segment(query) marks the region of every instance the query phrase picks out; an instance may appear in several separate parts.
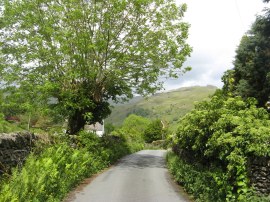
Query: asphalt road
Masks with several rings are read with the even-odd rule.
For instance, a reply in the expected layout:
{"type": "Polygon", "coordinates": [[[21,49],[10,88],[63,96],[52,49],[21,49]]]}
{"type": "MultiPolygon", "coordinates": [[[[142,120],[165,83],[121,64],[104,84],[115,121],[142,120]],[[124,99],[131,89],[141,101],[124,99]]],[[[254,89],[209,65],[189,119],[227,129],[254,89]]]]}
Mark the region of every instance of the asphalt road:
{"type": "Polygon", "coordinates": [[[185,202],[189,201],[186,195],[181,191],[180,187],[175,184],[171,178],[165,166],[165,150],[144,150],[125,157],[115,166],[102,173],[85,185],[73,192],[67,201],[78,202],[185,202]]]}

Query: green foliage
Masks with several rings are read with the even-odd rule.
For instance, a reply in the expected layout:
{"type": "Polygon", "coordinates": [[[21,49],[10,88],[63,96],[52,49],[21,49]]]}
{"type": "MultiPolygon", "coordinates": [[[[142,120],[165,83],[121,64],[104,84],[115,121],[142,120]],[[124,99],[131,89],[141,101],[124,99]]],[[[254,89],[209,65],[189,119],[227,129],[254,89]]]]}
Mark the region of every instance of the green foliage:
{"type": "Polygon", "coordinates": [[[96,135],[96,134],[83,131],[81,131],[76,139],[79,146],[88,149],[86,150],[95,156],[97,156],[102,157],[103,161],[109,163],[107,164],[111,164],[113,163],[124,155],[131,153],[127,143],[123,137],[108,135],[102,136],[101,138],[96,135]]]}
{"type": "Polygon", "coordinates": [[[0,133],[6,133],[18,131],[22,131],[23,129],[15,124],[12,124],[8,122],[4,119],[4,117],[5,119],[4,114],[0,113],[0,133]]]}
{"type": "Polygon", "coordinates": [[[118,129],[114,131],[113,132],[112,134],[116,136],[118,136],[125,139],[126,142],[131,151],[134,152],[143,149],[144,145],[144,132],[150,123],[150,120],[146,118],[131,114],[130,116],[125,119],[123,125],[118,129]]]}
{"type": "Polygon", "coordinates": [[[216,87],[212,86],[201,87],[199,86],[195,86],[191,87],[187,87],[168,92],[159,93],[155,95],[149,96],[146,100],[142,97],[135,97],[127,103],[120,104],[116,104],[112,109],[112,114],[104,122],[109,122],[115,125],[121,125],[126,117],[131,114],[135,114],[141,116],[151,119],[161,119],[167,122],[172,130],[176,129],[178,119],[183,116],[194,108],[194,101],[201,101],[206,99],[216,91],[216,87]]]}
{"type": "Polygon", "coordinates": [[[236,87],[235,82],[234,75],[235,77],[235,71],[233,70],[227,70],[222,77],[222,81],[224,85],[223,86],[222,88],[223,94],[228,96],[231,97],[233,96],[233,92],[234,92],[236,87]]]}
{"type": "Polygon", "coordinates": [[[27,160],[21,171],[14,169],[11,179],[2,185],[1,188],[0,200],[4,202],[7,201],[60,201],[68,191],[82,179],[95,173],[106,166],[99,157],[95,157],[84,149],[79,150],[77,149],[73,149],[66,143],[54,146],[47,149],[38,157],[31,155],[27,160]]]}
{"type": "Polygon", "coordinates": [[[226,186],[226,181],[222,179],[224,178],[222,171],[218,170],[212,171],[205,169],[199,165],[187,163],[172,152],[169,152],[166,157],[167,159],[167,165],[169,170],[172,174],[177,182],[190,194],[198,201],[204,202],[209,201],[214,201],[218,202],[225,201],[226,196],[224,186],[226,186]]]}
{"type": "MultiPolygon", "coordinates": [[[[24,90],[28,92],[28,91],[33,92],[33,89],[26,88],[26,89],[18,91],[18,89],[14,86],[4,89],[0,89],[0,112],[2,112],[7,120],[10,120],[10,118],[18,118],[17,122],[14,124],[8,124],[13,126],[15,128],[19,126],[21,129],[28,130],[36,130],[36,129],[47,130],[51,127],[63,122],[63,115],[55,110],[54,114],[52,110],[45,109],[46,103],[42,101],[35,102],[31,102],[35,100],[34,95],[29,96],[24,90]],[[33,126],[35,129],[32,129],[33,126]]],[[[15,131],[17,130],[12,130],[15,131]]]]}
{"type": "Polygon", "coordinates": [[[170,148],[167,141],[165,140],[156,140],[158,141],[154,141],[150,143],[145,143],[144,149],[149,150],[159,150],[166,149],[170,148]]]}
{"type": "Polygon", "coordinates": [[[30,110],[29,100],[31,100],[31,98],[29,95],[29,99],[23,92],[19,92],[17,91],[15,86],[11,86],[4,89],[1,89],[1,93],[2,95],[0,107],[2,112],[6,116],[14,116],[28,112],[26,111],[29,110],[30,110]]]}
{"type": "Polygon", "coordinates": [[[109,123],[105,122],[105,132],[108,136],[109,135],[117,128],[111,123],[109,123]]]}
{"type": "MultiPolygon", "coordinates": [[[[177,182],[190,194],[199,202],[214,202],[233,201],[256,202],[268,202],[270,197],[260,196],[258,195],[251,190],[250,190],[244,195],[240,198],[236,200],[233,196],[230,198],[227,197],[228,195],[226,187],[230,186],[225,173],[221,169],[213,168],[208,168],[204,167],[200,164],[187,162],[180,158],[175,154],[173,152],[169,152],[166,157],[167,157],[167,165],[170,172],[174,177],[177,182]]],[[[239,185],[241,184],[239,181],[239,185]]]]}
{"type": "Polygon", "coordinates": [[[144,133],[144,138],[147,143],[150,143],[157,140],[161,140],[165,135],[165,131],[163,130],[163,126],[161,122],[162,121],[158,119],[153,121],[152,121],[145,130],[144,133]]]}
{"type": "Polygon", "coordinates": [[[7,124],[8,124],[4,119],[4,114],[0,113],[0,132],[4,133],[2,132],[8,132],[8,129],[7,124]]]}
{"type": "Polygon", "coordinates": [[[243,101],[240,97],[230,98],[224,101],[215,96],[209,102],[205,101],[205,102],[198,103],[193,111],[180,120],[179,127],[177,133],[177,143],[181,148],[185,148],[202,156],[221,159],[221,160],[225,160],[228,154],[237,146],[241,146],[246,154],[262,155],[270,155],[270,150],[263,143],[269,141],[269,117],[267,111],[261,108],[256,108],[254,100],[250,100],[247,102],[243,101]],[[227,151],[227,153],[223,153],[220,151],[227,151]],[[216,155],[220,153],[220,157],[216,155]]]}
{"type": "Polygon", "coordinates": [[[138,107],[139,108],[135,108],[129,113],[126,115],[129,116],[131,114],[133,114],[144,117],[149,117],[151,115],[151,111],[148,109],[146,109],[138,107]]]}
{"type": "Polygon", "coordinates": [[[262,108],[256,108],[256,101],[250,98],[246,103],[241,97],[229,98],[225,101],[219,97],[215,96],[209,102],[205,101],[197,104],[194,110],[180,120],[179,125],[174,142],[174,146],[181,152],[187,153],[203,164],[208,164],[219,167],[225,171],[225,175],[223,180],[230,183],[225,186],[227,200],[243,200],[249,190],[246,165],[248,156],[270,156],[270,150],[269,146],[270,138],[270,125],[269,116],[266,110],[262,108]]]}
{"type": "MultiPolygon", "coordinates": [[[[130,149],[132,144],[133,143],[127,143],[125,139],[118,136],[107,135],[107,136],[102,137],[102,142],[104,149],[104,154],[106,151],[106,155],[107,153],[109,163],[111,164],[115,162],[120,158],[123,156],[134,152],[134,150],[130,149]]],[[[135,142],[134,144],[136,144],[135,142]]]]}
{"type": "Polygon", "coordinates": [[[247,35],[243,36],[239,46],[236,51],[236,55],[233,70],[229,70],[223,75],[224,86],[223,88],[225,93],[229,95],[238,95],[244,98],[255,97],[258,101],[258,105],[263,108],[270,95],[270,59],[269,55],[270,49],[270,11],[268,8],[265,14],[261,16],[257,16],[256,20],[253,25],[251,29],[247,35]]]}
{"type": "Polygon", "coordinates": [[[27,159],[24,166],[21,170],[14,169],[11,177],[2,182],[0,186],[0,201],[3,202],[18,201],[22,202],[39,201],[61,201],[69,191],[73,188],[83,179],[96,173],[130,152],[124,140],[118,137],[108,136],[101,138],[91,133],[81,132],[78,137],[74,137],[72,145],[69,140],[60,138],[61,143],[56,144],[50,147],[46,148],[40,153],[30,155],[27,159]]]}
{"type": "Polygon", "coordinates": [[[109,100],[127,99],[132,97],[133,92],[143,95],[151,94],[162,88],[163,84],[159,79],[161,75],[176,78],[191,68],[181,68],[191,51],[191,47],[186,43],[189,25],[182,20],[186,9],[186,4],[178,6],[174,0],[162,1],[142,0],[120,0],[97,1],[65,0],[56,3],[52,0],[43,1],[37,0],[4,0],[1,7],[0,20],[1,37],[0,44],[1,78],[6,86],[13,86],[20,94],[25,96],[25,101],[28,106],[37,105],[44,107],[48,105],[69,118],[69,132],[74,135],[81,129],[86,121],[93,123],[100,122],[110,114],[109,100]],[[54,98],[56,102],[49,102],[50,98],[54,98]]]}

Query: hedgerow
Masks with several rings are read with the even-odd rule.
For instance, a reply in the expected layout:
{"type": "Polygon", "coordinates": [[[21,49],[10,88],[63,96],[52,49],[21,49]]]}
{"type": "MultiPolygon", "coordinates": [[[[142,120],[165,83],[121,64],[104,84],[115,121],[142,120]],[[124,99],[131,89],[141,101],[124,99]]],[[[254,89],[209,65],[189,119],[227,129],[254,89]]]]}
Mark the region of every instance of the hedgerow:
{"type": "MultiPolygon", "coordinates": [[[[195,162],[191,163],[184,160],[174,153],[173,152],[169,152],[166,157],[167,157],[167,164],[168,168],[175,179],[185,190],[188,193],[198,202],[212,202],[235,201],[230,199],[226,199],[227,193],[225,187],[229,186],[229,182],[226,179],[226,173],[219,168],[214,167],[210,168],[202,166],[202,165],[195,162]]],[[[253,190],[249,190],[249,191],[242,199],[242,201],[249,202],[269,202],[269,197],[263,196],[258,196],[253,190]]]]}
{"type": "MultiPolygon", "coordinates": [[[[203,167],[199,164],[193,163],[195,164],[188,163],[172,152],[168,152],[166,158],[167,156],[167,164],[168,168],[175,179],[181,186],[183,186],[186,192],[191,194],[197,201],[203,201],[201,202],[210,201],[216,201],[214,202],[224,201],[225,197],[225,191],[223,188],[222,184],[217,184],[215,179],[222,179],[223,175],[222,171],[218,170],[212,171],[203,167]]],[[[226,181],[223,182],[226,183],[226,181]]]]}
{"type": "Polygon", "coordinates": [[[241,97],[229,98],[224,100],[217,96],[213,96],[210,101],[205,101],[197,104],[194,110],[185,116],[180,120],[178,129],[174,138],[173,146],[176,152],[181,156],[190,158],[194,159],[193,161],[199,163],[207,168],[215,167],[223,171],[224,175],[222,177],[214,178],[217,184],[221,184],[220,190],[226,194],[223,200],[234,201],[244,201],[251,190],[247,173],[247,159],[256,156],[270,156],[270,150],[269,146],[270,140],[270,126],[269,115],[265,109],[256,107],[256,102],[253,98],[243,102],[241,97]]]}
{"type": "Polygon", "coordinates": [[[17,201],[21,202],[38,201],[61,201],[67,193],[83,179],[96,173],[103,169],[124,155],[131,153],[124,140],[119,137],[107,136],[99,139],[95,134],[81,132],[78,136],[71,141],[67,138],[60,138],[60,141],[54,145],[47,147],[41,153],[39,150],[38,154],[32,153],[27,159],[21,170],[17,168],[13,170],[12,174],[0,183],[0,202],[6,202],[17,201]]]}

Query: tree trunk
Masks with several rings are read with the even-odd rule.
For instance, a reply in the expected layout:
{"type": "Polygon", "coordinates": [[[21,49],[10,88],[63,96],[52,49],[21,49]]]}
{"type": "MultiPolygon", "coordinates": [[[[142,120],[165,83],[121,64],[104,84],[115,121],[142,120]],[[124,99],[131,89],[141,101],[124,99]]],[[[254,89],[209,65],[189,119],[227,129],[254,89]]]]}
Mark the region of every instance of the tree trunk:
{"type": "Polygon", "coordinates": [[[69,117],[68,122],[68,126],[67,133],[71,135],[73,135],[77,133],[84,128],[84,126],[86,122],[83,116],[83,112],[81,111],[76,110],[76,112],[72,115],[69,117]]]}

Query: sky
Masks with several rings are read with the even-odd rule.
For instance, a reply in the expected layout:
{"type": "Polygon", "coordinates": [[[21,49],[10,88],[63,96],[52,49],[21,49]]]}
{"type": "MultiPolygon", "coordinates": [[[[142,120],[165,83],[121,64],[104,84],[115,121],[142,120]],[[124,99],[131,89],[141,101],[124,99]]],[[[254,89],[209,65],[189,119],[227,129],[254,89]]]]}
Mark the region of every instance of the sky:
{"type": "Polygon", "coordinates": [[[165,81],[164,86],[165,90],[170,90],[188,86],[201,85],[199,86],[213,85],[221,88],[222,86],[221,77],[226,70],[233,68],[233,62],[235,55],[235,51],[237,48],[243,35],[249,30],[257,15],[261,13],[264,7],[270,6],[270,3],[267,4],[262,2],[262,0],[175,0],[179,3],[186,3],[188,8],[185,14],[184,21],[190,24],[188,43],[192,46],[193,51],[184,66],[191,66],[192,70],[177,79],[169,79],[165,81]]]}

